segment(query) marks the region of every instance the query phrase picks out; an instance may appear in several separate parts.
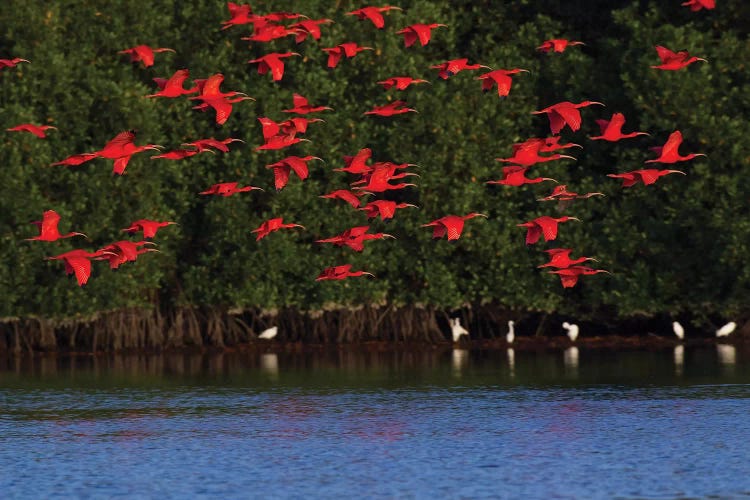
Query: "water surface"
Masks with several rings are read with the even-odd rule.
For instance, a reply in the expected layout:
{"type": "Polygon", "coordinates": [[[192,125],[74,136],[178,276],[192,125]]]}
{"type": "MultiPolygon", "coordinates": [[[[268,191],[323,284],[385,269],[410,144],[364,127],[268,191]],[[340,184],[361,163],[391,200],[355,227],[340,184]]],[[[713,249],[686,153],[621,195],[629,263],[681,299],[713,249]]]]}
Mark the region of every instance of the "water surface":
{"type": "Polygon", "coordinates": [[[312,353],[117,356],[7,359],[0,361],[0,490],[2,498],[342,498],[355,496],[369,498],[621,498],[750,497],[750,353],[728,345],[670,350],[613,352],[582,349],[552,352],[435,350],[375,353],[343,350],[312,353]]]}

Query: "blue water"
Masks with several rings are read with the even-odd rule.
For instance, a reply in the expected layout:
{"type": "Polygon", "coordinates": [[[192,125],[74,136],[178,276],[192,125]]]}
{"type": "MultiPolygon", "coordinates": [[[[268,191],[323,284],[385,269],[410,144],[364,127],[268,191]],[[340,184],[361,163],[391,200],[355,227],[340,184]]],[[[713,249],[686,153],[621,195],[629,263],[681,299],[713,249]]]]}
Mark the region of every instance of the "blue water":
{"type": "Polygon", "coordinates": [[[0,369],[0,498],[644,498],[750,497],[750,356],[740,351],[726,358],[712,348],[688,349],[677,358],[671,351],[618,353],[581,350],[577,356],[555,352],[490,352],[259,354],[89,359],[42,359],[10,362],[0,369]]]}

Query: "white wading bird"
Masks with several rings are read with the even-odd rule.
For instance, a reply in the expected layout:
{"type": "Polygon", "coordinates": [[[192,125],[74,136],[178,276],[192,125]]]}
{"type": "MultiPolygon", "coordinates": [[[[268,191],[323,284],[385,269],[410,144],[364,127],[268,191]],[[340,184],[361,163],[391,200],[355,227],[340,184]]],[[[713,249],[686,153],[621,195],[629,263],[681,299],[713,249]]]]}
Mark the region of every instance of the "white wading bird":
{"type": "Polygon", "coordinates": [[[515,336],[514,329],[514,321],[509,319],[508,324],[508,331],[506,334],[506,342],[511,345],[514,341],[515,336]]]}
{"type": "Polygon", "coordinates": [[[563,322],[562,327],[567,330],[567,335],[571,342],[575,342],[579,334],[579,327],[575,324],[571,324],[567,322],[563,322]]]}
{"type": "Polygon", "coordinates": [[[278,331],[278,327],[274,326],[265,330],[258,335],[258,339],[272,339],[277,335],[278,331]]]}
{"type": "Polygon", "coordinates": [[[449,323],[451,327],[452,331],[452,336],[453,342],[458,342],[461,336],[464,335],[469,336],[469,332],[464,327],[460,325],[460,322],[459,318],[452,318],[454,319],[449,319],[449,323]]]}

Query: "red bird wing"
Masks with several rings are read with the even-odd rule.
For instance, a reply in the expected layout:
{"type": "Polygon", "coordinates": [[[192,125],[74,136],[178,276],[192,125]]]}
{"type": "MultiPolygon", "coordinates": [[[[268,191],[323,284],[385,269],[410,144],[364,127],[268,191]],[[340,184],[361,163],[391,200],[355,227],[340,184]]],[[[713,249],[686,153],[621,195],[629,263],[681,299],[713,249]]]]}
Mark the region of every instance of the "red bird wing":
{"type": "Polygon", "coordinates": [[[232,105],[227,99],[223,98],[214,98],[204,101],[214,109],[216,113],[215,122],[218,125],[223,125],[228,119],[232,111],[232,105]]]}
{"type": "Polygon", "coordinates": [[[662,148],[661,152],[661,156],[663,157],[678,156],[678,150],[683,140],[682,133],[678,130],[670,134],[670,135],[667,141],[662,148]]]}
{"type": "MultiPolygon", "coordinates": [[[[493,76],[489,77],[493,79],[498,87],[498,95],[502,97],[508,96],[511,89],[512,83],[512,79],[509,75],[496,71],[493,76]]],[[[493,82],[489,81],[483,82],[490,85],[488,86],[491,88],[493,82]]]]}
{"type": "Polygon", "coordinates": [[[189,69],[182,69],[175,72],[164,84],[162,90],[166,93],[172,92],[177,93],[181,93],[184,89],[184,83],[189,76],[189,69]]]}
{"type": "Polygon", "coordinates": [[[431,26],[425,25],[417,24],[419,25],[413,25],[412,28],[416,34],[422,46],[428,44],[431,38],[431,26]]]}
{"type": "Polygon", "coordinates": [[[309,173],[306,161],[298,157],[287,157],[284,161],[295,173],[301,180],[305,180],[308,177],[309,173]]]}
{"type": "Polygon", "coordinates": [[[308,107],[309,103],[308,99],[303,96],[299,94],[295,93],[293,96],[293,107],[296,108],[301,108],[308,107]]]}
{"type": "Polygon", "coordinates": [[[405,35],[404,36],[405,47],[410,47],[415,43],[418,38],[418,36],[414,28],[415,27],[407,27],[397,33],[405,35]]]}
{"type": "Polygon", "coordinates": [[[527,231],[525,243],[528,245],[535,244],[539,239],[542,233],[541,227],[537,224],[533,222],[533,225],[529,225],[525,227],[527,227],[527,231]]]}
{"type": "Polygon", "coordinates": [[[342,56],[342,51],[338,46],[333,48],[327,48],[321,49],[328,53],[327,68],[335,68],[338,64],[342,56]]]}
{"type": "MultiPolygon", "coordinates": [[[[609,122],[609,132],[618,135],[622,134],[622,128],[625,123],[625,119],[624,114],[620,113],[614,113],[611,118],[609,122]]],[[[603,130],[602,134],[605,132],[603,130]]]]}
{"type": "MultiPolygon", "coordinates": [[[[559,126],[556,132],[552,131],[555,136],[563,127],[567,123],[571,130],[576,131],[580,129],[581,125],[581,115],[579,110],[573,106],[567,103],[562,103],[554,108],[555,110],[563,122],[559,126]]],[[[550,121],[551,127],[555,128],[552,123],[552,114],[550,114],[550,121]]]]}
{"type": "Polygon", "coordinates": [[[673,61],[678,55],[678,54],[665,47],[657,45],[655,48],[663,64],[673,61]]]}
{"type": "Polygon", "coordinates": [[[91,274],[91,262],[87,257],[77,256],[71,256],[64,259],[67,274],[74,273],[79,286],[82,286],[86,284],[91,274]]]}
{"type": "Polygon", "coordinates": [[[59,214],[53,210],[48,210],[43,213],[43,216],[40,227],[40,236],[53,235],[58,234],[58,224],[60,220],[59,214]]]}
{"type": "Polygon", "coordinates": [[[134,47],[134,51],[140,61],[143,62],[144,67],[148,67],[153,66],[154,62],[154,52],[149,46],[145,45],[141,45],[134,47]]]}
{"type": "Polygon", "coordinates": [[[363,16],[371,21],[376,28],[380,29],[384,28],[384,18],[378,8],[370,6],[359,9],[360,17],[363,16]]]}
{"type": "Polygon", "coordinates": [[[642,181],[645,185],[649,185],[653,184],[664,174],[660,173],[658,169],[643,169],[635,172],[640,177],[642,181]]]}
{"type": "Polygon", "coordinates": [[[126,168],[132,156],[128,155],[129,156],[124,156],[114,159],[113,170],[113,174],[119,175],[123,175],[126,168]]]}
{"type": "Polygon", "coordinates": [[[280,130],[279,124],[272,120],[266,117],[262,117],[257,120],[261,123],[264,140],[267,140],[274,136],[278,134],[280,130]]]}
{"type": "Polygon", "coordinates": [[[105,145],[99,153],[102,155],[112,158],[128,154],[130,149],[134,148],[135,132],[133,131],[125,131],[118,134],[105,145]]]}

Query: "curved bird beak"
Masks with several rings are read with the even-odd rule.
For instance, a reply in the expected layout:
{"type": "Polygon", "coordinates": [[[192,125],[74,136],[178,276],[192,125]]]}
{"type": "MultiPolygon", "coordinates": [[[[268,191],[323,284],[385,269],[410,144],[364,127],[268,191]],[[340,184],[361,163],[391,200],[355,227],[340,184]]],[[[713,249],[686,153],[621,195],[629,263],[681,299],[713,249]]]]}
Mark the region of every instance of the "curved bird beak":
{"type": "Polygon", "coordinates": [[[560,158],[564,158],[573,160],[577,160],[576,158],[568,155],[560,155],[560,158]]]}
{"type": "Polygon", "coordinates": [[[382,235],[383,237],[387,237],[392,239],[396,239],[396,237],[390,234],[384,233],[382,235]]]}

